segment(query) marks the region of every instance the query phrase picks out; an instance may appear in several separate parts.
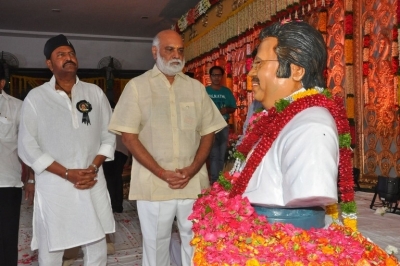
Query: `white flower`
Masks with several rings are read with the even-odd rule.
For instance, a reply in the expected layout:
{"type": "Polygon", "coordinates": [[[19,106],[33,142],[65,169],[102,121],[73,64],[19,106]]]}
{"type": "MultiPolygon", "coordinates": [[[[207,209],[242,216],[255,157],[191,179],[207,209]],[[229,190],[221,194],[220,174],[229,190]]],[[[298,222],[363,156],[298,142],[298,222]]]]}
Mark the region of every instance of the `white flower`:
{"type": "Polygon", "coordinates": [[[398,254],[398,249],[395,247],[391,245],[388,245],[385,249],[385,251],[389,254],[393,255],[394,254],[398,254]]]}
{"type": "Polygon", "coordinates": [[[374,214],[380,214],[382,216],[386,213],[387,207],[378,207],[375,212],[374,214]]]}

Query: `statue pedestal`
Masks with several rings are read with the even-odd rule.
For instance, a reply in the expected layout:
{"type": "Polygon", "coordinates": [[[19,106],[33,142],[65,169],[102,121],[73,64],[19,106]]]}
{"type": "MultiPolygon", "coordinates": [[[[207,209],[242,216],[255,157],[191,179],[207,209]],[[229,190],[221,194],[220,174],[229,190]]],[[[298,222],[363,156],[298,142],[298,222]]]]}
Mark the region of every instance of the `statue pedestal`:
{"type": "Polygon", "coordinates": [[[288,223],[292,224],[297,227],[307,230],[311,228],[323,228],[325,225],[325,210],[321,207],[297,208],[279,208],[265,207],[257,206],[253,205],[256,212],[260,215],[266,216],[269,223],[278,223],[276,222],[284,223],[288,223]]]}

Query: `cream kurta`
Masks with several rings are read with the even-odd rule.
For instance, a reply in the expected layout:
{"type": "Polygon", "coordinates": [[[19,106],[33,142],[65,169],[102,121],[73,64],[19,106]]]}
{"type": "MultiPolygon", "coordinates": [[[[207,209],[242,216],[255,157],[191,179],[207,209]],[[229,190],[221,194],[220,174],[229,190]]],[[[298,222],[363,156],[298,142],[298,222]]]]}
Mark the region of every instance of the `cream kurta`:
{"type": "Polygon", "coordinates": [[[113,159],[115,146],[115,135],[109,132],[107,128],[111,114],[111,110],[108,100],[100,88],[95,85],[83,82],[78,79],[72,90],[72,103],[65,93],[55,90],[55,78],[53,77],[50,81],[30,91],[24,101],[21,113],[20,129],[18,143],[18,152],[21,159],[35,171],[36,185],[34,204],[33,237],[31,246],[33,250],[38,248],[37,241],[48,241],[49,251],[60,250],[92,242],[103,238],[106,233],[111,233],[115,231],[115,225],[102,167],[98,174],[98,181],[93,188],[85,190],[75,189],[72,183],[45,170],[54,160],[69,169],[85,169],[90,165],[97,154],[113,159]],[[92,109],[89,113],[90,125],[82,124],[82,114],[77,110],[76,103],[82,100],[86,100],[92,105],[92,109]],[[38,223],[42,223],[48,234],[48,239],[44,239],[38,232],[38,223]]]}
{"type": "Polygon", "coordinates": [[[329,111],[321,107],[311,107],[299,113],[284,127],[255,171],[243,196],[248,198],[251,203],[263,206],[275,206],[298,207],[325,206],[337,202],[337,183],[339,152],[338,135],[335,122],[329,111]]]}
{"type": "MultiPolygon", "coordinates": [[[[199,145],[201,137],[208,134],[219,130],[226,126],[226,122],[208,95],[203,85],[199,82],[181,73],[177,74],[172,85],[160,71],[155,67],[140,76],[133,79],[127,84],[114,110],[109,129],[116,132],[139,134],[139,139],[147,150],[161,167],[170,170],[187,167],[192,163],[199,145]]],[[[133,158],[129,199],[134,200],[140,200],[157,201],[162,200],[196,198],[202,189],[209,186],[208,175],[205,164],[201,169],[190,181],[184,189],[170,189],[167,183],[157,177],[133,158]]]]}

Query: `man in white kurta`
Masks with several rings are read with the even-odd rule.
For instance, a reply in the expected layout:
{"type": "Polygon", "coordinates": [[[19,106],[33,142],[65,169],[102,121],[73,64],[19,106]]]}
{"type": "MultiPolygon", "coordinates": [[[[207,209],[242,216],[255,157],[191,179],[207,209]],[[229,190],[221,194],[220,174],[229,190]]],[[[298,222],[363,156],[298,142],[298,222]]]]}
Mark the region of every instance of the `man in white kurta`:
{"type": "MultiPolygon", "coordinates": [[[[115,224],[105,180],[99,157],[113,159],[115,146],[115,135],[109,132],[107,128],[111,115],[111,109],[104,93],[98,86],[80,81],[77,76],[72,77],[75,82],[70,90],[65,89],[66,85],[59,86],[62,79],[57,80],[60,70],[55,67],[50,67],[54,74],[50,81],[30,91],[25,99],[22,107],[18,148],[20,158],[35,171],[36,186],[34,206],[32,250],[39,249],[39,265],[55,265],[61,261],[63,250],[69,248],[82,245],[85,253],[85,245],[99,242],[101,246],[96,252],[106,252],[105,234],[115,232],[115,224]],[[84,183],[78,179],[78,172],[89,177],[90,167],[93,172],[91,183],[84,190],[79,186],[84,183]],[[78,107],[77,103],[85,100],[91,107],[86,115],[90,122],[85,124],[83,109],[78,107]],[[60,174],[55,174],[54,165],[58,166],[60,174]]],[[[106,254],[100,254],[101,262],[88,261],[90,257],[85,254],[85,265],[106,265],[106,254]]],[[[73,61],[74,52],[68,44],[64,45],[62,38],[62,46],[54,49],[67,49],[73,61]]]]}

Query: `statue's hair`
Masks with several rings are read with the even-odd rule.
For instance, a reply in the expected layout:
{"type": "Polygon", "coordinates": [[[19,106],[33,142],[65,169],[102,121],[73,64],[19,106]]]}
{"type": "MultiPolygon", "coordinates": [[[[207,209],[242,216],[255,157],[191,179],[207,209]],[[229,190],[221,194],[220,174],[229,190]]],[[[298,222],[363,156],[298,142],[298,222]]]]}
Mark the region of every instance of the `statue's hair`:
{"type": "Polygon", "coordinates": [[[291,74],[290,63],[305,68],[305,73],[302,79],[303,88],[309,88],[317,86],[325,88],[326,84],[323,73],[326,67],[327,55],[325,42],[320,32],[305,22],[299,21],[292,21],[287,23],[275,23],[263,29],[260,34],[259,37],[261,41],[268,37],[273,37],[277,38],[277,46],[274,48],[279,62],[279,67],[276,74],[278,78],[288,78],[291,74]]]}

